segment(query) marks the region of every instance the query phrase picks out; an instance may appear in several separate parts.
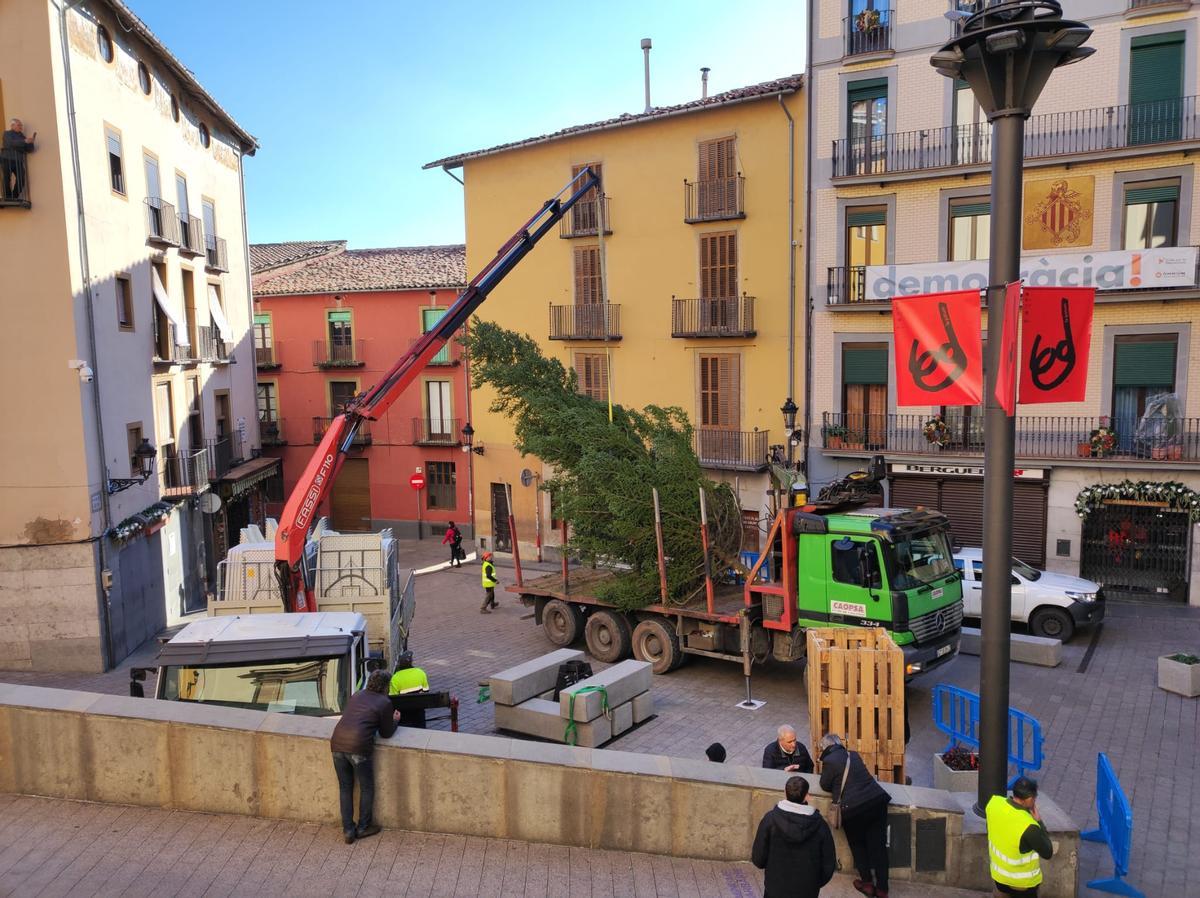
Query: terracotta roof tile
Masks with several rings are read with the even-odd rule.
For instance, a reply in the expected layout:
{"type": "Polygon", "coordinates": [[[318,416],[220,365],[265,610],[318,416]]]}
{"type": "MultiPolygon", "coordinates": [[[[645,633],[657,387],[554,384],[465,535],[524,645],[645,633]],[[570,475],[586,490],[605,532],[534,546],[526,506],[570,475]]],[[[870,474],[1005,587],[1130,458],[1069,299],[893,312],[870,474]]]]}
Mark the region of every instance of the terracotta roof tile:
{"type": "Polygon", "coordinates": [[[254,295],[290,295],[340,292],[445,288],[465,286],[465,245],[441,246],[401,247],[352,250],[317,257],[310,261],[275,274],[267,272],[255,278],[254,295]]]}
{"type": "Polygon", "coordinates": [[[276,243],[250,244],[249,251],[252,274],[259,274],[277,268],[314,257],[344,250],[346,245],[345,239],[338,241],[300,241],[276,243]]]}

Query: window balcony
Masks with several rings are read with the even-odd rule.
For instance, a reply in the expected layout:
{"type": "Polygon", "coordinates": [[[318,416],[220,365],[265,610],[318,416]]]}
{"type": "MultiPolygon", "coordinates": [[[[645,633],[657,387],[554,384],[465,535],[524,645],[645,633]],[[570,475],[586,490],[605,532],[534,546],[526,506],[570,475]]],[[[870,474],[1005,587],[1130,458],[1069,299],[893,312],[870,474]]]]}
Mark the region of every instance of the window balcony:
{"type": "Polygon", "coordinates": [[[461,442],[461,435],[460,430],[462,423],[461,419],[451,418],[425,417],[427,418],[413,418],[413,445],[430,446],[458,446],[461,442]]]}
{"type": "Polygon", "coordinates": [[[1176,12],[1186,12],[1192,5],[1192,0],[1129,0],[1125,15],[1127,19],[1176,12]]]}
{"type": "Polygon", "coordinates": [[[209,454],[209,475],[211,480],[218,480],[233,468],[244,461],[241,436],[237,431],[222,437],[206,440],[206,448],[209,454]]]}
{"type": "Polygon", "coordinates": [[[332,342],[325,340],[318,340],[313,342],[313,363],[315,367],[324,369],[361,367],[365,365],[364,358],[364,341],[351,339],[332,342]]]}
{"type": "Polygon", "coordinates": [[[178,346],[175,337],[175,325],[167,323],[162,330],[156,314],[152,338],[152,359],[155,365],[179,365],[194,364],[198,359],[198,348],[194,345],[178,346]]]}
{"type": "Polygon", "coordinates": [[[893,50],[892,39],[892,10],[889,8],[866,9],[856,15],[844,18],[845,49],[844,57],[855,57],[873,54],[889,53],[893,50]]]}
{"type": "Polygon", "coordinates": [[[216,272],[228,272],[227,245],[225,239],[212,235],[205,235],[206,255],[206,267],[210,270],[216,272]]]}
{"type": "Polygon", "coordinates": [[[157,197],[149,197],[145,200],[148,241],[159,245],[178,246],[180,241],[179,227],[180,221],[173,205],[157,197]]]}
{"type": "Polygon", "coordinates": [[[694,447],[701,464],[704,468],[753,472],[766,470],[768,463],[768,430],[746,432],[708,427],[697,427],[694,434],[694,447]]]}
{"type": "Polygon", "coordinates": [[[604,235],[611,235],[610,199],[607,195],[598,199],[584,200],[577,203],[560,222],[560,238],[596,237],[603,230],[604,235]]]}
{"type": "Polygon", "coordinates": [[[287,446],[285,424],[285,419],[266,417],[260,417],[259,422],[261,445],[265,447],[270,446],[287,446]]]}
{"type": "MultiPolygon", "coordinates": [[[[352,447],[362,447],[371,445],[373,441],[370,428],[371,422],[363,419],[360,424],[352,442],[352,447]]],[[[324,437],[332,421],[331,417],[316,417],[312,418],[313,426],[313,444],[319,443],[324,437]]]]}
{"type": "Polygon", "coordinates": [[[178,215],[180,239],[179,244],[179,252],[197,256],[205,254],[206,250],[201,219],[195,216],[178,215]]]}
{"type": "MultiPolygon", "coordinates": [[[[1135,460],[1200,463],[1200,418],[1179,418],[1166,423],[1161,436],[1151,440],[1138,440],[1133,432],[1123,433],[1106,416],[1030,416],[1018,415],[1015,420],[1016,437],[1015,450],[1017,459],[1109,461],[1119,465],[1135,460]],[[1093,450],[1091,434],[1103,424],[1115,430],[1115,446],[1109,451],[1093,450]]],[[[983,456],[984,436],[982,415],[967,417],[946,415],[945,443],[935,443],[926,438],[924,429],[932,414],[901,414],[823,413],[820,445],[827,451],[887,452],[892,454],[937,456],[956,455],[983,456]]]]}
{"type": "Polygon", "coordinates": [[[281,367],[282,342],[276,340],[272,345],[268,346],[255,345],[255,357],[256,367],[260,370],[269,370],[281,367]]]}
{"type": "MultiPolygon", "coordinates": [[[[0,158],[0,209],[5,207],[31,209],[27,155],[18,151],[11,151],[11,154],[0,158]]],[[[0,127],[7,127],[7,123],[3,123],[0,127]]]]}
{"type": "Polygon", "coordinates": [[[221,362],[230,362],[232,346],[221,338],[217,328],[209,326],[200,326],[196,328],[197,336],[196,356],[201,360],[221,362]]]}
{"type": "MultiPolygon", "coordinates": [[[[1026,159],[1043,159],[1111,153],[1126,155],[1165,145],[1200,144],[1200,107],[1195,96],[1133,105],[1109,106],[1032,116],[1026,123],[1025,150],[1026,159]]],[[[982,123],[884,134],[858,138],[845,138],[833,141],[833,178],[878,181],[880,176],[971,167],[987,168],[991,162],[991,125],[982,123]]]]}
{"type": "Polygon", "coordinates": [[[754,310],[755,298],[744,295],[740,297],[686,299],[672,298],[672,336],[679,338],[741,337],[755,337],[754,310]]]}
{"type": "Polygon", "coordinates": [[[698,180],[694,182],[684,180],[685,194],[685,223],[691,223],[745,219],[744,186],[745,178],[739,174],[731,177],[698,180]]]}
{"type": "Polygon", "coordinates": [[[620,305],[608,303],[592,303],[569,305],[550,305],[549,338],[553,340],[621,340],[620,315],[620,305]]]}
{"type": "Polygon", "coordinates": [[[210,478],[210,461],[208,449],[204,448],[177,453],[172,447],[164,450],[160,453],[159,475],[161,495],[165,497],[185,497],[195,495],[207,488],[210,478]]]}

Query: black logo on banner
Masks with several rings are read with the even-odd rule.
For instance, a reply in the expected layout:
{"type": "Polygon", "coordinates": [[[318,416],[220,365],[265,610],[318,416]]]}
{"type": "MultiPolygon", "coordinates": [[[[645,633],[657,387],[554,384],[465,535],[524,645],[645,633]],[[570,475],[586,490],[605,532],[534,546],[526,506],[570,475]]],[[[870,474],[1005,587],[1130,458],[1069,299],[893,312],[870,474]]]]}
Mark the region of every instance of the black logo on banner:
{"type": "Polygon", "coordinates": [[[1029,360],[1029,369],[1033,383],[1039,390],[1048,391],[1060,386],[1072,373],[1076,364],[1076,349],[1070,321],[1070,307],[1068,299],[1064,297],[1061,301],[1061,310],[1064,332],[1064,337],[1055,346],[1040,350],[1041,334],[1037,334],[1034,339],[1029,360]],[[1053,368],[1056,362],[1063,362],[1062,370],[1050,380],[1043,380],[1043,376],[1053,368]]]}
{"type": "Polygon", "coordinates": [[[967,368],[966,354],[956,335],[947,304],[939,302],[938,307],[939,314],[946,332],[947,342],[935,349],[927,350],[918,354],[919,340],[913,339],[908,365],[909,370],[917,387],[927,392],[940,392],[958,381],[967,368]],[[930,383],[929,378],[940,367],[947,367],[949,371],[942,380],[936,383],[930,383]]]}

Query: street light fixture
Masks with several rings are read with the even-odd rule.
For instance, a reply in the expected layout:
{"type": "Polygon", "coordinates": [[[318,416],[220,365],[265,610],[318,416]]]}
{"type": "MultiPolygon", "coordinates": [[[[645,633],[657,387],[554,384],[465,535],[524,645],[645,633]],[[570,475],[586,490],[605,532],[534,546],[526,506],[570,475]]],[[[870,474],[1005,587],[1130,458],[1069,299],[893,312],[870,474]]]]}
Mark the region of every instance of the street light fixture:
{"type": "Polygon", "coordinates": [[[155,449],[149,442],[147,438],[143,438],[141,442],[135,449],[131,460],[136,462],[136,471],[140,476],[125,479],[111,478],[107,481],[107,492],[111,495],[147,481],[152,474],[154,463],[157,453],[155,449]]]}
{"type": "Polygon", "coordinates": [[[468,453],[472,452],[481,456],[484,454],[484,446],[474,446],[474,438],[475,430],[468,420],[461,430],[464,438],[465,444],[463,451],[468,453]]]}
{"type": "Polygon", "coordinates": [[[981,668],[980,769],[976,813],[981,814],[991,796],[1006,794],[1007,778],[1013,494],[1012,480],[1015,458],[1015,424],[994,396],[1005,306],[1005,284],[1019,280],[1024,132],[1024,122],[1054,69],[1087,58],[1095,49],[1082,46],[1093,32],[1083,23],[1064,20],[1058,0],[1004,0],[986,6],[963,23],[960,35],[932,56],[930,63],[941,75],[966,81],[992,126],[991,223],[988,300],[988,352],[985,406],[983,583],[981,668]]]}

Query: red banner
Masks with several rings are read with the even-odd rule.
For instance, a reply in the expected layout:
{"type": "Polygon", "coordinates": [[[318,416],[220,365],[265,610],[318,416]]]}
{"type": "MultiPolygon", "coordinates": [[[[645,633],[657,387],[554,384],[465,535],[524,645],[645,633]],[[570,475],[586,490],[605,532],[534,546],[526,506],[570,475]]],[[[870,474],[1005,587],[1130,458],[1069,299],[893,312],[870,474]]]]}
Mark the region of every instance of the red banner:
{"type": "Polygon", "coordinates": [[[983,395],[983,375],[980,298],[978,291],[973,290],[894,298],[893,314],[896,368],[897,404],[901,406],[957,405],[979,405],[983,395]]]}
{"type": "Polygon", "coordinates": [[[1085,400],[1095,292],[1095,287],[1039,287],[1025,289],[1023,299],[1020,400],[1022,404],[1078,402],[1085,400]]]}
{"type": "Polygon", "coordinates": [[[1000,348],[997,358],[998,366],[995,382],[995,398],[1010,418],[1015,415],[1017,392],[1017,360],[1019,313],[1022,291],[1020,282],[1014,282],[1007,285],[1005,291],[1005,305],[1000,348]]]}

